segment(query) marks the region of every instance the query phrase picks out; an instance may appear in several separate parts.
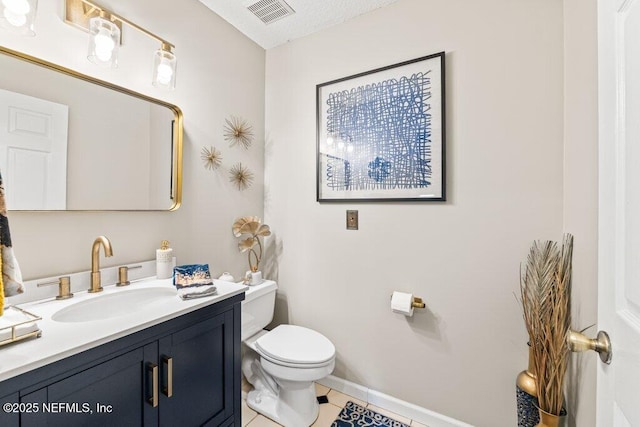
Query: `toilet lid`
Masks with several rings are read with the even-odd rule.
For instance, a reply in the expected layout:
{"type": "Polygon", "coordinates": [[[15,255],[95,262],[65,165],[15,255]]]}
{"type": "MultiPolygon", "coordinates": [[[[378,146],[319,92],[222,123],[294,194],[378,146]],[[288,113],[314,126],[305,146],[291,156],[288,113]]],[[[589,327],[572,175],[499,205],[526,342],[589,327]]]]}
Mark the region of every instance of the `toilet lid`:
{"type": "Polygon", "coordinates": [[[258,351],[273,359],[287,363],[302,364],[316,364],[326,362],[335,357],[335,348],[331,341],[321,334],[313,330],[299,326],[289,325],[280,325],[258,339],[255,344],[258,351]]]}

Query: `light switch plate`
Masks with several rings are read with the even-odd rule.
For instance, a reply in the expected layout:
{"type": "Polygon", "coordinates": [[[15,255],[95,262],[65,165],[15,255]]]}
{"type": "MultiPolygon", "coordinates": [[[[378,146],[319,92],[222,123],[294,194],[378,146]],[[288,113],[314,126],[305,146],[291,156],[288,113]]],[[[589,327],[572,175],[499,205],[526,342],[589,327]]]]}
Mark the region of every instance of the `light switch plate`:
{"type": "Polygon", "coordinates": [[[346,213],[346,229],[349,230],[358,230],[358,210],[347,210],[346,213]]]}

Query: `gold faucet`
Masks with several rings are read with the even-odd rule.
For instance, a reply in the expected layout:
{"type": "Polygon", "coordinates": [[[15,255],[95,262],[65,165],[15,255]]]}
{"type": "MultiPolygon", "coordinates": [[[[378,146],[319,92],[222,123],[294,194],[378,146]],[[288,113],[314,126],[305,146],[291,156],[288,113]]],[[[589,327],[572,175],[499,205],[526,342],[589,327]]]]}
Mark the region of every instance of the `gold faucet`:
{"type": "Polygon", "coordinates": [[[103,289],[101,285],[101,275],[99,262],[99,258],[100,244],[104,247],[105,256],[110,258],[113,254],[111,244],[108,238],[104,236],[99,236],[94,240],[92,248],[92,257],[91,280],[91,287],[88,292],[92,293],[101,292],[103,289]]]}

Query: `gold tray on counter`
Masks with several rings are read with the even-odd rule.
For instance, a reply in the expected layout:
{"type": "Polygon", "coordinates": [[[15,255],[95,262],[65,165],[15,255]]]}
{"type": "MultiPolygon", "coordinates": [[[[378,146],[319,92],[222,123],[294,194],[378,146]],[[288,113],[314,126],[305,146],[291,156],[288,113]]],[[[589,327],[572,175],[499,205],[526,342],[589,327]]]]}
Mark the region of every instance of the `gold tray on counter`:
{"type": "Polygon", "coordinates": [[[7,325],[0,324],[0,346],[5,345],[24,340],[28,338],[36,337],[37,338],[41,337],[42,333],[35,322],[42,319],[41,317],[27,311],[16,306],[7,306],[4,311],[4,315],[0,318],[0,322],[5,319],[7,314],[15,311],[18,315],[22,315],[26,319],[13,322],[11,322],[7,325]],[[27,329],[27,332],[22,333],[21,329],[27,329]],[[29,327],[28,324],[33,324],[33,328],[29,327]]]}

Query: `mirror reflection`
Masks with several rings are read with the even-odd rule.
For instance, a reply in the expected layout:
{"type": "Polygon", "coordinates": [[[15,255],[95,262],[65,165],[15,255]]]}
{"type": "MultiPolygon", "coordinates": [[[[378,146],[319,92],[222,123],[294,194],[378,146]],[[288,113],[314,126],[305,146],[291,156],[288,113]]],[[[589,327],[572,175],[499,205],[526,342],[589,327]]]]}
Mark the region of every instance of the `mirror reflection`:
{"type": "Polygon", "coordinates": [[[177,107],[74,72],[4,48],[0,49],[0,168],[4,181],[8,210],[174,210],[180,206],[181,182],[182,115],[177,107]]]}

